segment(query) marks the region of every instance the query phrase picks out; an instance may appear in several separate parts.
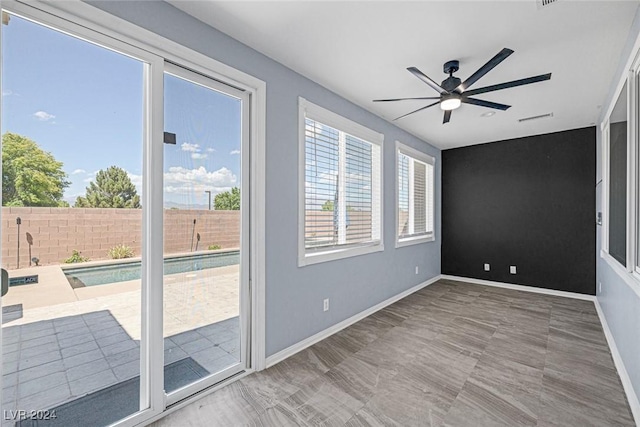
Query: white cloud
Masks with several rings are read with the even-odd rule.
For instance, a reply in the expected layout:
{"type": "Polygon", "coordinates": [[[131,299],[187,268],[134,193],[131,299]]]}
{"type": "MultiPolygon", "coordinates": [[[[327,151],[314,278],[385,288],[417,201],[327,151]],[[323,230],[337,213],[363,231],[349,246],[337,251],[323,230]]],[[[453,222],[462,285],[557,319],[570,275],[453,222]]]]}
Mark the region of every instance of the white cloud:
{"type": "Polygon", "coordinates": [[[207,152],[212,153],[216,151],[214,148],[210,147],[206,149],[207,152]]]}
{"type": "Polygon", "coordinates": [[[41,121],[47,121],[52,119],[56,117],[56,116],[51,114],[44,111],[38,111],[32,115],[41,121]]]}
{"type": "MultiPolygon", "coordinates": [[[[201,152],[202,151],[199,144],[194,144],[185,142],[181,144],[181,150],[187,152],[191,152],[191,158],[195,160],[198,159],[205,159],[209,156],[201,152]]],[[[216,150],[210,149],[205,150],[211,152],[216,150]]]]}
{"type": "Polygon", "coordinates": [[[230,190],[233,187],[237,185],[237,178],[232,171],[224,167],[212,172],[207,171],[204,166],[192,169],[176,166],[178,167],[170,167],[168,172],[164,173],[165,190],[167,193],[184,194],[202,193],[207,190],[217,193],[230,190]]]}
{"type": "Polygon", "coordinates": [[[127,171],[128,172],[126,172],[129,178],[136,188],[139,194],[141,194],[142,182],[142,175],[137,175],[127,171]]]}
{"type": "Polygon", "coordinates": [[[232,155],[236,155],[241,153],[241,151],[239,150],[233,150],[228,154],[232,155]]]}
{"type": "Polygon", "coordinates": [[[2,93],[3,98],[5,96],[9,96],[13,94],[14,93],[10,90],[3,90],[2,93]]]}
{"type": "Polygon", "coordinates": [[[74,175],[84,173],[86,173],[86,170],[82,169],[76,169],[70,174],[74,175]]]}
{"type": "Polygon", "coordinates": [[[185,142],[181,144],[181,149],[182,151],[193,152],[200,152],[199,144],[193,144],[185,142]]]}
{"type": "Polygon", "coordinates": [[[96,170],[92,172],[86,172],[87,176],[83,181],[84,182],[88,183],[95,180],[95,178],[99,170],[96,170]]]}

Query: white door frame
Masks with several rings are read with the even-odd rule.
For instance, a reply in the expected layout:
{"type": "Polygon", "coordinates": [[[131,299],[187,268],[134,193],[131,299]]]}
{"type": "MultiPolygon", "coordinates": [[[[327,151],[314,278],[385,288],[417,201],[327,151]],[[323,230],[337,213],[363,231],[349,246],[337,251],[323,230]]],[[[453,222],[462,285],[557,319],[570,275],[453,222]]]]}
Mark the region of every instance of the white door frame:
{"type": "MultiPolygon", "coordinates": [[[[146,104],[151,107],[145,113],[145,129],[143,195],[143,249],[142,296],[141,385],[141,405],[148,408],[116,424],[121,427],[145,424],[166,414],[167,402],[163,391],[162,292],[151,291],[150,283],[162,283],[163,247],[162,243],[163,227],[162,179],[163,173],[163,144],[151,144],[151,141],[163,141],[163,98],[164,60],[172,62],[245,91],[249,100],[246,104],[250,118],[249,134],[250,148],[242,157],[250,167],[248,219],[251,235],[248,253],[251,261],[249,275],[250,292],[251,334],[250,353],[247,358],[247,371],[265,369],[265,186],[266,83],[256,78],[96,8],[79,0],[61,2],[36,0],[26,3],[21,0],[1,0],[3,8],[25,17],[126,54],[146,62],[145,82],[150,90],[145,92],[146,104]]],[[[213,386],[197,394],[201,396],[218,388],[213,386]]],[[[193,399],[186,399],[169,410],[185,404],[193,399]]],[[[0,370],[2,356],[0,351],[0,370]]]]}
{"type": "Polygon", "coordinates": [[[250,184],[251,171],[249,166],[250,132],[249,108],[250,96],[247,92],[227,85],[173,63],[165,62],[164,67],[164,73],[177,78],[223,94],[241,100],[241,181],[240,185],[241,207],[241,237],[240,254],[239,291],[239,314],[241,337],[240,358],[239,362],[200,380],[167,394],[166,399],[166,405],[170,406],[226,379],[236,375],[250,368],[247,349],[251,347],[249,322],[251,318],[250,313],[249,271],[250,263],[249,255],[250,233],[249,213],[251,208],[249,204],[250,184]]]}

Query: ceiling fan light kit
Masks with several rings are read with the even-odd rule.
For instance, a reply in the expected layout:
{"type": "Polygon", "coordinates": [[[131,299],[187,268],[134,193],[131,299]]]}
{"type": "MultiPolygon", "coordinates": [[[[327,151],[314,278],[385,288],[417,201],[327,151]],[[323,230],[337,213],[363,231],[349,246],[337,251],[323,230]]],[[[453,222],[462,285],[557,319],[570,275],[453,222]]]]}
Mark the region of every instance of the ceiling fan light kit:
{"type": "Polygon", "coordinates": [[[444,113],[443,125],[450,121],[452,111],[460,107],[462,103],[480,106],[505,111],[511,106],[470,97],[480,94],[548,80],[551,78],[551,73],[488,86],[476,89],[468,90],[472,85],[514,52],[512,49],[504,48],[484,65],[463,82],[452,74],[459,70],[459,61],[455,60],[449,61],[444,64],[443,71],[450,76],[439,85],[416,67],[410,67],[406,69],[441,95],[437,97],[423,97],[384,99],[373,100],[373,102],[391,102],[407,100],[439,100],[395,119],[399,119],[439,104],[444,113]]]}
{"type": "Polygon", "coordinates": [[[462,102],[459,95],[454,94],[450,94],[442,99],[440,103],[440,108],[445,111],[450,111],[459,108],[462,102]]]}

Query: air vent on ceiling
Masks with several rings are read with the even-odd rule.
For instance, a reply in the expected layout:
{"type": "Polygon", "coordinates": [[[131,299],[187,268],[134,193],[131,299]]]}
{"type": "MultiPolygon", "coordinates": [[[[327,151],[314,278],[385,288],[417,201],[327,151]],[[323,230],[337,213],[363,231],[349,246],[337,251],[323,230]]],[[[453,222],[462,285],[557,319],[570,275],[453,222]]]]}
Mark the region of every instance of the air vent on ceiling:
{"type": "Polygon", "coordinates": [[[536,4],[538,9],[539,10],[558,2],[559,0],[536,0],[536,4]]]}
{"type": "Polygon", "coordinates": [[[518,119],[518,122],[523,122],[540,119],[553,117],[553,113],[551,112],[552,113],[548,113],[540,115],[534,116],[518,119]]]}

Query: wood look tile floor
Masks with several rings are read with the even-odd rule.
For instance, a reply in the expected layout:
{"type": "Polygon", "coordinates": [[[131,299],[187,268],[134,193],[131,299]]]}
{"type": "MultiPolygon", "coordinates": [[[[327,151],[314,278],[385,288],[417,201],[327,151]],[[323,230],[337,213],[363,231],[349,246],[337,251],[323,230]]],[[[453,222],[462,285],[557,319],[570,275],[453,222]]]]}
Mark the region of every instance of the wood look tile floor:
{"type": "Polygon", "coordinates": [[[630,426],[635,425],[594,306],[592,302],[451,281],[441,280],[417,292],[264,371],[252,374],[175,412],[155,423],[155,427],[176,426],[460,426],[630,426]]]}

